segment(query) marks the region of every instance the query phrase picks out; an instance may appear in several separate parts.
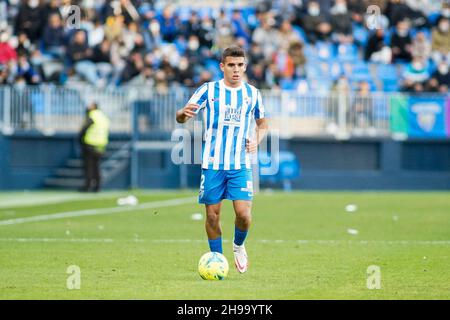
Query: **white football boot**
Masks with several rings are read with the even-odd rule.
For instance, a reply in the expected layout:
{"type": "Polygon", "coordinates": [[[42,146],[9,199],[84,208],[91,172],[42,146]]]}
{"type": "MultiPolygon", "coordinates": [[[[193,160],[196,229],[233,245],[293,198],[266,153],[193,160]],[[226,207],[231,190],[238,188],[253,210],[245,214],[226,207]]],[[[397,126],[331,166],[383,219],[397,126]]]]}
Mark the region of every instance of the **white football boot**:
{"type": "Polygon", "coordinates": [[[233,247],[234,259],[236,268],[240,273],[244,273],[247,271],[248,267],[248,257],[245,248],[244,244],[240,246],[237,246],[233,241],[233,247]]]}

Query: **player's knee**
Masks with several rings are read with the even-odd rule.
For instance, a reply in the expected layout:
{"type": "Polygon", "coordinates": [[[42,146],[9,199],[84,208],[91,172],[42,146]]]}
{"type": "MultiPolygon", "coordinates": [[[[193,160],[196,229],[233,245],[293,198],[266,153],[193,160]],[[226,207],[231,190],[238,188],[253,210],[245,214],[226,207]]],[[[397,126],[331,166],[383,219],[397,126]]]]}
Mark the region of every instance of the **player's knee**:
{"type": "Polygon", "coordinates": [[[252,218],[251,211],[249,210],[244,210],[242,211],[236,212],[236,218],[239,225],[249,226],[251,224],[252,218]]]}
{"type": "Polygon", "coordinates": [[[219,214],[218,214],[215,212],[207,212],[206,217],[206,222],[210,225],[216,225],[219,221],[219,214]]]}

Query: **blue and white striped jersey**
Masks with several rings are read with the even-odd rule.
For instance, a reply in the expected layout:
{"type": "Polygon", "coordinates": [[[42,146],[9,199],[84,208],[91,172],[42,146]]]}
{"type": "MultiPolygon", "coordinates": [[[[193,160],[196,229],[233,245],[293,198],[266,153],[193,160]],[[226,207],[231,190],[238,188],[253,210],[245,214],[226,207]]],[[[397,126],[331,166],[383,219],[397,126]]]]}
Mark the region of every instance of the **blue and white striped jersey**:
{"type": "Polygon", "coordinates": [[[200,105],[199,110],[204,110],[204,128],[205,132],[202,147],[202,169],[227,170],[251,169],[250,156],[246,151],[246,140],[253,137],[255,133],[252,127],[253,119],[260,119],[265,117],[265,110],[259,90],[243,81],[241,87],[235,88],[227,87],[223,80],[206,83],[199,87],[190,99],[188,103],[192,103],[200,105]]]}

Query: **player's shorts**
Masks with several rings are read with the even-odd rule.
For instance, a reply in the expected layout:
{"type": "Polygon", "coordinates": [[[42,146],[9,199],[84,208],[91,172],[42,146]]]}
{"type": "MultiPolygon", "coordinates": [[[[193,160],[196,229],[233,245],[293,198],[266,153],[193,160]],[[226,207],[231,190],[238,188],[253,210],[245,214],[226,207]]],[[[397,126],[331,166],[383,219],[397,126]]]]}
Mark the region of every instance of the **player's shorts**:
{"type": "Polygon", "coordinates": [[[242,200],[251,201],[253,198],[253,186],[252,173],[251,169],[229,170],[222,170],[202,169],[201,180],[199,195],[199,203],[208,204],[218,204],[222,199],[235,200],[242,200]]]}

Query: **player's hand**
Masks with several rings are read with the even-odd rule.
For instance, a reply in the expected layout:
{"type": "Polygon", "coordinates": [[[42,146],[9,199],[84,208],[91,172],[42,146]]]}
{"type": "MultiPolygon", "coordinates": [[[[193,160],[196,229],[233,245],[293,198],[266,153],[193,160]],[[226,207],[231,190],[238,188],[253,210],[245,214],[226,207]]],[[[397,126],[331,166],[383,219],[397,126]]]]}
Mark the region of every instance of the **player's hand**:
{"type": "Polygon", "coordinates": [[[255,153],[257,150],[258,145],[256,141],[257,140],[250,139],[252,140],[248,139],[246,141],[246,151],[249,153],[255,153]]]}
{"type": "Polygon", "coordinates": [[[194,117],[195,116],[197,111],[200,107],[199,105],[195,104],[187,104],[183,109],[183,115],[187,118],[189,119],[194,117]]]}

